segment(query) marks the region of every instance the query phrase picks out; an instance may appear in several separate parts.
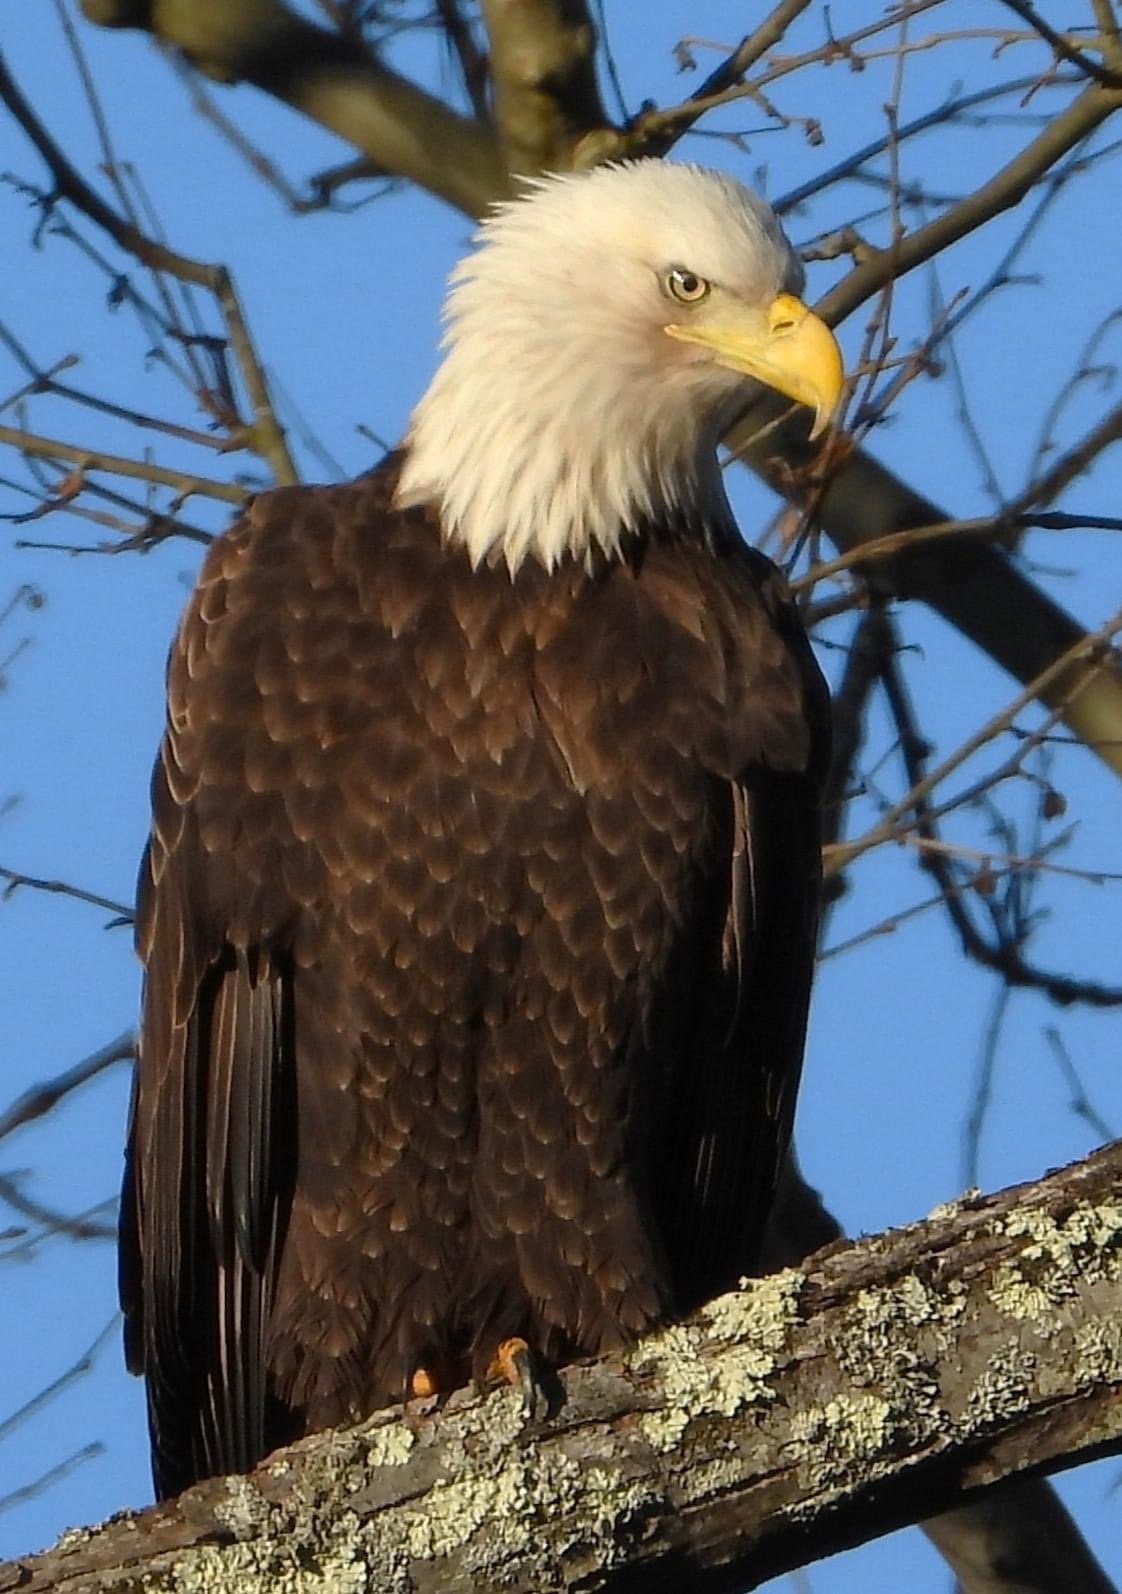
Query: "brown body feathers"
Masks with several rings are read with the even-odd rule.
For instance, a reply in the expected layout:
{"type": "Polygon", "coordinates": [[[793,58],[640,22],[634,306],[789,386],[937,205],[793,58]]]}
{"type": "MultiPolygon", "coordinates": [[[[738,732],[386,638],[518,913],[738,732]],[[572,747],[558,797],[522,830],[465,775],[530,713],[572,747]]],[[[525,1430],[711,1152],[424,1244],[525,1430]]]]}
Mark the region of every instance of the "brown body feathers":
{"type": "Polygon", "coordinates": [[[752,1265],[794,1111],[818,904],[819,792],[828,743],[825,692],[778,572],[731,535],[695,538],[648,526],[627,561],[472,568],[463,550],[443,545],[433,512],[392,508],[396,460],[352,485],[268,492],[212,548],[170,656],[168,726],[154,776],[154,830],[141,872],[138,942],[146,970],[142,1040],[123,1205],[122,1282],[130,1366],[147,1374],[157,1490],[165,1496],[208,1474],[246,1469],[276,1444],[403,1398],[418,1367],[460,1378],[484,1369],[502,1338],[519,1334],[550,1359],[609,1348],[730,1285],[752,1265]]]}

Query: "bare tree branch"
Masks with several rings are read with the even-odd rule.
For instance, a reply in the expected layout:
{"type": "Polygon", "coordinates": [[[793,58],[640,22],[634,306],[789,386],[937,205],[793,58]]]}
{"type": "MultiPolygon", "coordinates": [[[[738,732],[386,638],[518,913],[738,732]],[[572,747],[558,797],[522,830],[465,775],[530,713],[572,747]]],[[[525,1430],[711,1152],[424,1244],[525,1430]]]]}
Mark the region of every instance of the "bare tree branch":
{"type": "Polygon", "coordinates": [[[1082,92],[1067,108],[1049,120],[1039,134],[1025,146],[1008,163],[965,198],[913,233],[908,233],[889,249],[872,252],[849,272],[817,305],[818,312],[833,326],[845,318],[889,281],[899,278],[985,223],[1018,204],[1052,166],[1122,105],[1122,89],[1106,89],[1094,84],[1082,92]]]}
{"type": "Polygon", "coordinates": [[[123,904],[59,880],[51,880],[29,876],[0,865],[0,880],[7,882],[0,894],[0,900],[6,900],[19,889],[26,888],[69,897],[107,910],[116,915],[119,920],[127,923],[132,921],[132,909],[123,904]]]}
{"type": "MultiPolygon", "coordinates": [[[[1020,1475],[990,1487],[982,1496],[919,1523],[958,1577],[957,1594],[1096,1594],[1116,1594],[1113,1586],[1086,1545],[1056,1493],[1045,1479],[1020,1475]]],[[[803,1179],[793,1148],[786,1159],[765,1239],[764,1265],[768,1270],[802,1265],[811,1253],[838,1242],[844,1232],[815,1189],[803,1179]]]]}
{"type": "Polygon", "coordinates": [[[135,1038],[133,1030],[126,1030],[104,1046],[52,1079],[38,1083],[18,1097],[0,1116],[0,1139],[24,1125],[41,1118],[54,1109],[60,1101],[89,1080],[117,1063],[133,1057],[135,1050],[135,1038]]]}
{"type": "MultiPolygon", "coordinates": [[[[1074,664],[1079,691],[1072,692],[1072,677],[1048,673],[1055,660],[1079,645],[1085,629],[1012,564],[1002,548],[970,538],[934,542],[902,547],[893,557],[875,560],[862,574],[876,594],[924,600],[1021,683],[1040,682],[1041,701],[1050,709],[1061,709],[1061,718],[1109,768],[1122,775],[1122,671],[1109,653],[1074,664]]],[[[902,531],[950,524],[955,520],[862,450],[854,450],[831,474],[817,506],[817,519],[840,552],[847,555],[902,531]]],[[[792,481],[813,468],[816,452],[807,445],[802,422],[765,430],[765,418],[779,415],[779,405],[759,404],[734,430],[727,442],[766,481],[785,497],[798,496],[792,481]]]]}
{"type": "Polygon", "coordinates": [[[519,174],[572,167],[576,150],[585,136],[605,127],[608,119],[600,99],[595,70],[596,33],[583,0],[482,0],[482,11],[490,39],[495,114],[508,168],[519,174]]]}
{"type": "Polygon", "coordinates": [[[552,1589],[741,1591],[804,1561],[809,1542],[820,1555],[913,1519],[918,1511],[978,1497],[985,1486],[1023,1471],[1066,1465],[1122,1443],[1122,1263],[1121,1150],[1113,1147],[1039,1182],[941,1209],[929,1221],[821,1253],[803,1266],[752,1283],[622,1354],[564,1372],[564,1405],[544,1426],[529,1424],[515,1390],[417,1403],[280,1451],[247,1478],[207,1481],[174,1501],[64,1539],[56,1549],[0,1567],[0,1585],[31,1593],[205,1585],[216,1593],[255,1594],[299,1573],[306,1594],[354,1586],[451,1594],[552,1589]]]}
{"type": "Polygon", "coordinates": [[[928,772],[861,837],[838,844],[828,852],[825,862],[826,874],[834,872],[880,842],[894,838],[900,821],[915,812],[916,806],[972,754],[1008,727],[1029,702],[1046,694],[1081,693],[1088,678],[1079,668],[1084,660],[1102,655],[1122,627],[1122,611],[1118,611],[1100,627],[1081,638],[1068,650],[1050,663],[1041,677],[1030,683],[1007,705],[983,725],[932,770],[928,772]]]}
{"type": "Polygon", "coordinates": [[[130,459],[5,426],[0,426],[0,443],[9,445],[21,453],[45,458],[70,461],[85,471],[102,471],[151,482],[175,489],[180,500],[196,495],[218,500],[241,507],[249,495],[247,490],[238,485],[167,468],[146,460],[130,459]]]}
{"type": "Polygon", "coordinates": [[[134,0],[81,0],[86,18],[105,27],[143,29],[169,48],[181,51],[199,72],[224,83],[249,82],[305,114],[353,144],[382,170],[414,181],[471,215],[479,215],[490,201],[507,190],[507,173],[493,132],[477,120],[466,118],[380,62],[354,38],[320,28],[297,16],[278,0],[164,0],[158,5],[139,4],[134,0]]]}
{"type": "Polygon", "coordinates": [[[69,200],[125,250],[156,274],[166,273],[179,281],[208,289],[214,295],[225,321],[227,332],[253,410],[254,422],[231,441],[237,446],[253,446],[269,464],[278,483],[294,482],[296,473],[270,399],[266,377],[251,340],[232,276],[224,266],[203,263],[178,254],[142,232],[131,220],[116,213],[76,171],[30,107],[0,56],[0,97],[48,166],[57,196],[69,200]]]}

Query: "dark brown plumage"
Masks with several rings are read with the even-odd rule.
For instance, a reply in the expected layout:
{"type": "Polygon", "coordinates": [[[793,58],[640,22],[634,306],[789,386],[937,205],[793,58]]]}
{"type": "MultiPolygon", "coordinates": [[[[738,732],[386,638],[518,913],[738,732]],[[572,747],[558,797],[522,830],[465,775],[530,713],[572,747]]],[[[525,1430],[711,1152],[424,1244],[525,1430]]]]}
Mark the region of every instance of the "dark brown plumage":
{"type": "Polygon", "coordinates": [[[148,973],[121,1251],[129,1365],[147,1373],[157,1486],[164,1496],[211,1472],[246,1469],[277,1443],[401,1398],[418,1365],[481,1371],[504,1336],[522,1334],[549,1358],[605,1349],[729,1286],[752,1264],[795,1101],[819,893],[817,796],[827,747],[824,689],[777,571],[741,544],[653,535],[632,562],[473,571],[425,510],[393,511],[394,462],[350,486],[265,493],[210,551],[171,657],[168,728],[154,777],[154,830],[141,877],[138,945],[148,973]]]}
{"type": "Polygon", "coordinates": [[[153,832],[141,872],[137,939],[147,978],[122,1212],[121,1274],[129,1366],[146,1374],[156,1487],[165,1496],[208,1474],[247,1469],[277,1444],[421,1390],[485,1374],[501,1344],[519,1338],[549,1362],[630,1342],[651,1325],[728,1287],[753,1267],[794,1108],[814,948],[819,884],[819,798],[829,743],[826,692],[780,574],[738,535],[721,486],[714,439],[751,373],[813,408],[824,427],[842,387],[834,338],[794,295],[802,271],[764,203],[717,173],[644,162],[548,182],[493,217],[453,281],[445,359],[415,410],[404,450],[355,484],[264,493],[210,550],[170,656],[167,729],[153,780],[153,832]]]}

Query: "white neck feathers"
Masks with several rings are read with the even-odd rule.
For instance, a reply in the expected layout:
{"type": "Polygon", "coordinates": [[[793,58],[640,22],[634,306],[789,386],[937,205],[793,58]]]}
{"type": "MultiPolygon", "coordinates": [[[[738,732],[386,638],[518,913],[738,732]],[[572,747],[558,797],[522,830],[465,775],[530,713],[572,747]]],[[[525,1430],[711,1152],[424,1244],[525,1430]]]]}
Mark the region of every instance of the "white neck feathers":
{"type": "Polygon", "coordinates": [[[744,192],[725,178],[650,161],[540,182],[526,198],[502,206],[483,225],[476,250],[453,272],[445,314],[444,360],[411,418],[398,494],[399,505],[435,504],[447,539],[464,545],[475,564],[500,554],[513,572],[530,556],[551,569],[568,556],[587,563],[597,551],[616,557],[629,532],[659,518],[724,520],[727,508],[715,457],[719,412],[735,380],[676,362],[677,347],[662,328],[673,315],[658,289],[661,237],[670,236],[671,262],[695,243],[688,222],[703,202],[705,231],[727,237],[730,194],[744,192]]]}

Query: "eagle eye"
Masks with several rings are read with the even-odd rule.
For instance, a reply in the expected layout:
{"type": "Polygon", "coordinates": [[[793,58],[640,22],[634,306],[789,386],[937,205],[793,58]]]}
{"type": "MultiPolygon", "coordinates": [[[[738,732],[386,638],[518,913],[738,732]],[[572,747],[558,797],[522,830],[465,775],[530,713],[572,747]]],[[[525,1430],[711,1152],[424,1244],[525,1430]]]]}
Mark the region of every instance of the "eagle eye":
{"type": "Polygon", "coordinates": [[[665,286],[670,295],[680,302],[688,304],[698,303],[710,293],[711,285],[707,280],[688,270],[681,268],[672,268],[665,275],[665,286]]]}

